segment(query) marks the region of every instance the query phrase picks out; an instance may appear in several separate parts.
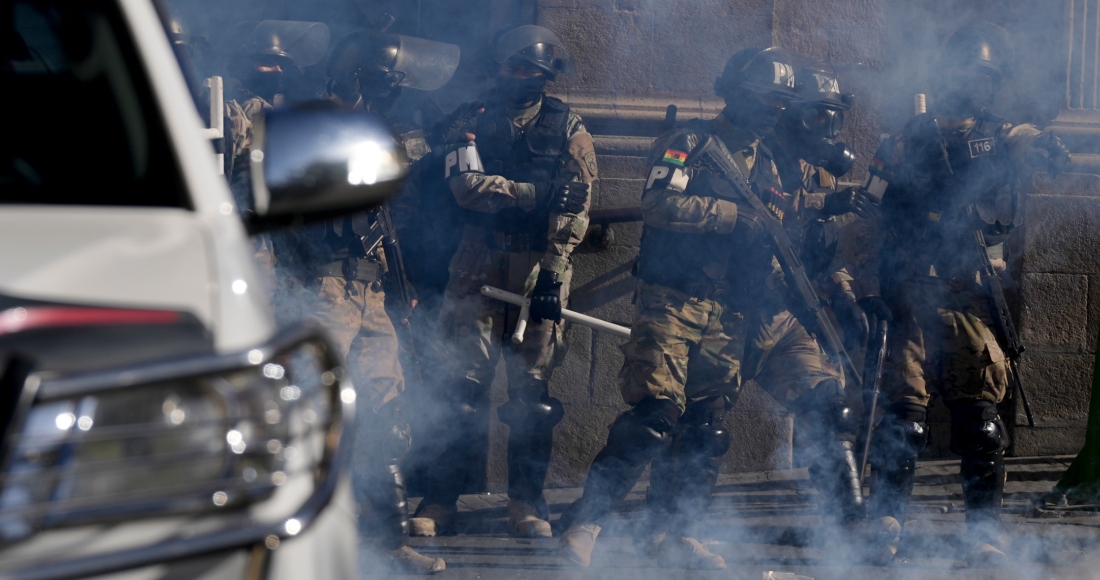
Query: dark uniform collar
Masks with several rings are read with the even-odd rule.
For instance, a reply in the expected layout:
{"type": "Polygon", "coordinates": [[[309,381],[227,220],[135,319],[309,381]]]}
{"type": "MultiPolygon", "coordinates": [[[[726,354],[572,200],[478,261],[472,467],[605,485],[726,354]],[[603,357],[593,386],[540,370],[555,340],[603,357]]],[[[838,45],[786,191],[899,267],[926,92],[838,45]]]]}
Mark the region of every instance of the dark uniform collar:
{"type": "Polygon", "coordinates": [[[732,153],[737,150],[750,149],[755,149],[759,143],[760,139],[751,132],[735,125],[724,115],[719,115],[711,121],[712,130],[723,142],[732,153]]]}

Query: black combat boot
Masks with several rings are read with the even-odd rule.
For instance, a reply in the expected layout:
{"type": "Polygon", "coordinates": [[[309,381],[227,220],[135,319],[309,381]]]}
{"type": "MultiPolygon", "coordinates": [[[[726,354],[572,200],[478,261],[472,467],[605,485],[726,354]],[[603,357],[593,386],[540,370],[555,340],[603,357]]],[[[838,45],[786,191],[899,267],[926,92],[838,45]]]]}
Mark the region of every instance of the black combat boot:
{"type": "Polygon", "coordinates": [[[410,523],[412,536],[432,536],[454,534],[458,497],[475,479],[474,469],[479,464],[477,450],[484,447],[481,410],[480,384],[464,378],[455,383],[443,396],[443,407],[437,428],[430,436],[434,438],[435,451],[431,465],[426,466],[423,474],[425,495],[410,523]]]}
{"type": "Polygon", "coordinates": [[[586,567],[590,564],[591,553],[600,530],[600,522],[619,505],[644,471],[645,466],[668,447],[680,413],[675,403],[666,399],[649,398],[640,402],[631,410],[623,414],[611,425],[607,442],[591,465],[582,497],[569,507],[562,517],[561,556],[565,564],[586,567]]]}
{"type": "Polygon", "coordinates": [[[406,481],[399,465],[411,446],[410,427],[401,420],[398,406],[395,400],[376,413],[374,419],[367,428],[371,431],[369,438],[371,448],[367,455],[366,481],[361,483],[362,490],[360,494],[369,512],[360,516],[360,527],[363,534],[388,556],[391,570],[404,573],[425,574],[436,573],[445,570],[445,562],[440,558],[433,558],[421,555],[407,545],[410,532],[406,481]]]}
{"type": "Polygon", "coordinates": [[[974,546],[966,557],[971,566],[982,567],[1004,566],[1007,562],[1006,550],[1007,538],[1000,527],[1000,514],[1006,476],[1003,453],[1009,442],[1006,429],[997,412],[996,405],[987,401],[972,401],[952,407],[952,450],[961,456],[961,473],[968,531],[974,539],[974,546]]]}
{"type": "Polygon", "coordinates": [[[904,524],[915,479],[916,460],[929,442],[929,429],[927,423],[927,409],[919,404],[902,403],[893,406],[888,410],[874,433],[871,452],[872,473],[869,512],[871,517],[889,516],[904,524]]]}
{"type": "Polygon", "coordinates": [[[509,401],[499,408],[498,414],[502,422],[509,427],[507,456],[509,475],[509,517],[512,534],[519,537],[552,537],[548,508],[542,493],[551,456],[553,427],[563,418],[563,407],[560,401],[549,395],[547,381],[531,380],[525,388],[509,390],[509,401]]]}

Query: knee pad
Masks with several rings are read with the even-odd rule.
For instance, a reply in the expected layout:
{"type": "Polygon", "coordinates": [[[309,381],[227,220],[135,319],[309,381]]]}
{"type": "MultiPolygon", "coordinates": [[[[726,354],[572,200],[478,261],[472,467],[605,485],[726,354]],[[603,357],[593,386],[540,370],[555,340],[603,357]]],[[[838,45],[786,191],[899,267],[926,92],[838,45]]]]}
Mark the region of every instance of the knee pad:
{"type": "Polygon", "coordinates": [[[806,422],[825,431],[818,436],[834,436],[842,440],[853,442],[859,429],[859,419],[849,405],[843,389],[837,379],[828,379],[818,384],[814,389],[799,400],[793,407],[794,412],[805,417],[806,422]]]}
{"type": "Polygon", "coordinates": [[[971,457],[976,458],[993,456],[999,454],[1007,448],[1009,441],[1006,428],[999,416],[995,405],[987,401],[974,401],[952,408],[952,435],[951,450],[965,458],[971,457]]]}
{"type": "Polygon", "coordinates": [[[889,409],[874,433],[872,441],[876,456],[883,457],[893,456],[898,458],[915,459],[925,449],[930,441],[930,431],[927,421],[927,409],[919,405],[906,403],[895,406],[889,409]]]}
{"type": "Polygon", "coordinates": [[[680,410],[670,400],[647,398],[635,406],[635,408],[620,416],[611,426],[606,447],[617,455],[631,455],[647,461],[658,455],[670,444],[680,410]]]}
{"type": "Polygon", "coordinates": [[[547,396],[540,401],[529,401],[513,398],[502,405],[498,410],[498,416],[503,423],[514,429],[531,426],[546,427],[552,427],[560,422],[564,414],[564,408],[560,400],[547,396]]]}
{"type": "Polygon", "coordinates": [[[694,450],[708,458],[715,458],[723,456],[730,448],[730,435],[723,425],[713,425],[707,424],[698,426],[687,426],[681,434],[679,445],[694,450]]]}
{"type": "Polygon", "coordinates": [[[383,456],[391,462],[396,463],[406,456],[410,450],[412,445],[411,436],[411,429],[408,423],[402,422],[395,424],[383,434],[380,443],[383,456]]]}
{"type": "Polygon", "coordinates": [[[721,457],[727,452],[730,446],[730,435],[726,428],[724,423],[728,402],[722,396],[688,404],[686,411],[680,421],[679,447],[692,453],[700,453],[705,457],[710,458],[721,457]]]}

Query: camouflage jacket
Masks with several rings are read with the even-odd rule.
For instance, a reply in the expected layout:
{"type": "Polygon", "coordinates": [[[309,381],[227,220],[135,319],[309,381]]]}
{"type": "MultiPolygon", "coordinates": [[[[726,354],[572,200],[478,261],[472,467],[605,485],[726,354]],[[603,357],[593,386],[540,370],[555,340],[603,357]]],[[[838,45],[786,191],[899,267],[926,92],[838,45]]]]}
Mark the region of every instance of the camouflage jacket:
{"type": "MultiPolygon", "coordinates": [[[[582,210],[576,213],[550,213],[547,231],[547,247],[539,267],[560,274],[569,269],[572,252],[583,239],[589,223],[588,210],[597,190],[598,171],[593,141],[580,116],[570,110],[566,127],[567,145],[561,160],[566,171],[575,175],[574,180],[591,184],[589,199],[582,210]]],[[[447,181],[458,205],[466,210],[485,213],[496,213],[512,208],[518,208],[530,213],[536,209],[536,184],[513,181],[503,176],[476,172],[453,174],[447,181]]],[[[538,117],[542,104],[541,100],[533,106],[523,109],[505,111],[516,128],[524,129],[538,117]]]]}
{"type": "Polygon", "coordinates": [[[971,279],[977,268],[972,249],[974,229],[984,228],[991,243],[1011,228],[1018,208],[1019,180],[1030,174],[1028,158],[1033,140],[1041,132],[1031,124],[1013,124],[988,114],[947,126],[928,113],[912,118],[901,131],[883,141],[871,164],[868,192],[882,198],[884,241],[881,272],[895,280],[932,275],[946,278],[971,279]],[[977,219],[968,217],[967,207],[977,209],[977,219]]]}

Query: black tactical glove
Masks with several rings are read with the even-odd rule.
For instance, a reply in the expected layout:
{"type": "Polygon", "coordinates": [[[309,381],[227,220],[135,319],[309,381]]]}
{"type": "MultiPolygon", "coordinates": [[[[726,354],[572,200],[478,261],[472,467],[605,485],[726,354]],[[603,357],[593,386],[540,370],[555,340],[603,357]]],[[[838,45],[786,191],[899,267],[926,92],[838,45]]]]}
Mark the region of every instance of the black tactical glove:
{"type": "Polygon", "coordinates": [[[557,322],[561,320],[561,291],[562,283],[556,280],[556,273],[543,269],[539,273],[531,298],[530,311],[530,319],[537,324],[547,319],[557,322]]]}
{"type": "Polygon", "coordinates": [[[891,310],[883,299],[879,296],[868,296],[860,299],[858,302],[859,307],[868,315],[878,320],[884,320],[889,321],[893,318],[891,310]]]}
{"type": "Polygon", "coordinates": [[[552,213],[577,213],[583,210],[584,206],[588,199],[590,186],[586,183],[572,181],[559,180],[555,181],[535,183],[537,204],[548,209],[552,213]]]}
{"type": "Polygon", "coordinates": [[[733,232],[740,244],[741,243],[752,244],[762,237],[766,229],[765,220],[770,219],[775,216],[761,215],[748,203],[737,203],[737,209],[736,224],[733,232]]]}
{"type": "Polygon", "coordinates": [[[863,219],[871,219],[877,216],[879,212],[877,200],[861,188],[850,187],[844,190],[826,195],[822,210],[825,215],[834,216],[850,213],[855,213],[863,219]]]}
{"type": "Polygon", "coordinates": [[[1047,170],[1052,177],[1056,178],[1067,170],[1070,164],[1070,151],[1054,133],[1048,132],[1042,132],[1032,140],[1033,151],[1029,157],[1029,161],[1037,168],[1047,170]]]}
{"type": "Polygon", "coordinates": [[[857,302],[855,295],[852,291],[847,291],[834,296],[832,302],[832,308],[838,322],[841,326],[844,334],[845,348],[850,349],[857,345],[865,342],[870,330],[868,319],[866,314],[857,302]]]}
{"type": "Polygon", "coordinates": [[[485,110],[484,102],[473,102],[459,105],[456,109],[441,120],[428,131],[429,144],[434,148],[456,143],[463,143],[468,141],[469,123],[485,110]]]}

